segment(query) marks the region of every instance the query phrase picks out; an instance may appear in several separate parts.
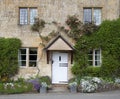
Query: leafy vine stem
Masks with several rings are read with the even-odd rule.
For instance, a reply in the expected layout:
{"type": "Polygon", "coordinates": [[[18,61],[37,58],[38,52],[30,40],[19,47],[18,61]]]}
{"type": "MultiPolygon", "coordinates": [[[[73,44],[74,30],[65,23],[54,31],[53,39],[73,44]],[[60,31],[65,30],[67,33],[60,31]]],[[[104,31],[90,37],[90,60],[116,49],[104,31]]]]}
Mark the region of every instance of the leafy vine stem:
{"type": "Polygon", "coordinates": [[[75,15],[71,16],[68,16],[66,22],[65,20],[65,24],[64,26],[59,23],[54,21],[51,23],[49,24],[54,24],[56,26],[57,30],[55,33],[54,29],[50,34],[49,32],[48,36],[42,36],[41,33],[42,35],[42,31],[45,27],[45,24],[47,24],[44,20],[37,18],[35,18],[35,22],[32,26],[31,28],[32,30],[37,32],[39,34],[39,38],[40,37],[42,42],[41,43],[44,47],[45,45],[45,43],[51,41],[49,40],[56,36],[59,32],[63,32],[69,36],[67,37],[69,37],[75,40],[76,41],[84,34],[90,35],[92,33],[98,29],[98,25],[97,27],[93,22],[91,23],[87,23],[85,24],[80,21],[79,17],[78,17],[75,15]]]}

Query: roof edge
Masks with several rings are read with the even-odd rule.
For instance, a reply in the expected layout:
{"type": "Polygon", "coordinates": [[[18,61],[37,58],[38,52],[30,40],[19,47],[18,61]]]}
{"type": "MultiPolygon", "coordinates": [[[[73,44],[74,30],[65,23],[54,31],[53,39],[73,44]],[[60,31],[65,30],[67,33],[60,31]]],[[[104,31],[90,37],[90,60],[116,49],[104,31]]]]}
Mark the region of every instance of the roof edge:
{"type": "Polygon", "coordinates": [[[73,50],[74,50],[74,48],[64,37],[60,34],[59,34],[52,40],[54,41],[52,41],[43,49],[46,50],[52,45],[60,38],[73,50]]]}

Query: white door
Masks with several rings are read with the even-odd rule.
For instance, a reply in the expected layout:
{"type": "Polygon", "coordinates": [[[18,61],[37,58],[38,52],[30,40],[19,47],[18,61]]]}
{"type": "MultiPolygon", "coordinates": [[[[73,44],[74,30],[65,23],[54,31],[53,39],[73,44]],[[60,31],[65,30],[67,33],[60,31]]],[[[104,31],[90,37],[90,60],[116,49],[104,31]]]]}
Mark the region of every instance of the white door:
{"type": "Polygon", "coordinates": [[[52,83],[59,84],[64,84],[68,82],[67,76],[68,62],[68,53],[64,53],[54,52],[52,58],[52,83]]]}

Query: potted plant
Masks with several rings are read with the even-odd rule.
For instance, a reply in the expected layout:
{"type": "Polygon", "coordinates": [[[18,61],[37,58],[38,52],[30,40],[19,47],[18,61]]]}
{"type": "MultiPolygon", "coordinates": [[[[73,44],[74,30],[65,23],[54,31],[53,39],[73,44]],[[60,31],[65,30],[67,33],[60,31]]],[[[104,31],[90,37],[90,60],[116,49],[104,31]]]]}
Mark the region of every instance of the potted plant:
{"type": "Polygon", "coordinates": [[[46,82],[42,82],[41,85],[40,89],[40,93],[47,93],[47,83],[46,82]]]}
{"type": "Polygon", "coordinates": [[[69,83],[70,92],[72,93],[76,93],[77,91],[77,82],[74,81],[74,82],[69,83]]]}

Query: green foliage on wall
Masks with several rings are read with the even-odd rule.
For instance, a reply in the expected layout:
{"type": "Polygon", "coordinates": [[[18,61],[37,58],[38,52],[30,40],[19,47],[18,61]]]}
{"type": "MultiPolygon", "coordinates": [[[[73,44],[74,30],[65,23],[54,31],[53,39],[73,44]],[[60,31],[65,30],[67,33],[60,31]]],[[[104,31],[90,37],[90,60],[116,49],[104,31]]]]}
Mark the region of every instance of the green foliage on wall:
{"type": "Polygon", "coordinates": [[[18,71],[18,49],[19,49],[21,45],[21,41],[19,39],[13,38],[0,38],[0,80],[4,80],[3,81],[8,79],[10,77],[14,76],[18,71]]]}
{"type": "Polygon", "coordinates": [[[75,40],[78,40],[81,36],[83,34],[87,34],[88,35],[97,30],[98,29],[98,25],[97,27],[94,23],[85,23],[87,24],[82,23],[76,15],[72,15],[74,16],[68,16],[67,20],[66,21],[67,26],[68,24],[69,30],[67,33],[67,35],[75,40]]]}
{"type": "Polygon", "coordinates": [[[116,19],[118,20],[109,21],[107,20],[102,23],[98,30],[94,32],[89,35],[83,34],[76,43],[75,47],[76,51],[75,58],[74,57],[75,63],[72,69],[73,74],[78,75],[85,75],[83,71],[89,66],[88,63],[88,59],[87,54],[90,49],[96,49],[100,48],[102,51],[102,64],[99,72],[100,76],[105,77],[113,77],[120,76],[120,19],[116,19]]]}
{"type": "Polygon", "coordinates": [[[84,70],[83,72],[85,76],[96,77],[100,77],[100,73],[101,67],[99,66],[97,67],[89,66],[85,69],[84,70]]]}

